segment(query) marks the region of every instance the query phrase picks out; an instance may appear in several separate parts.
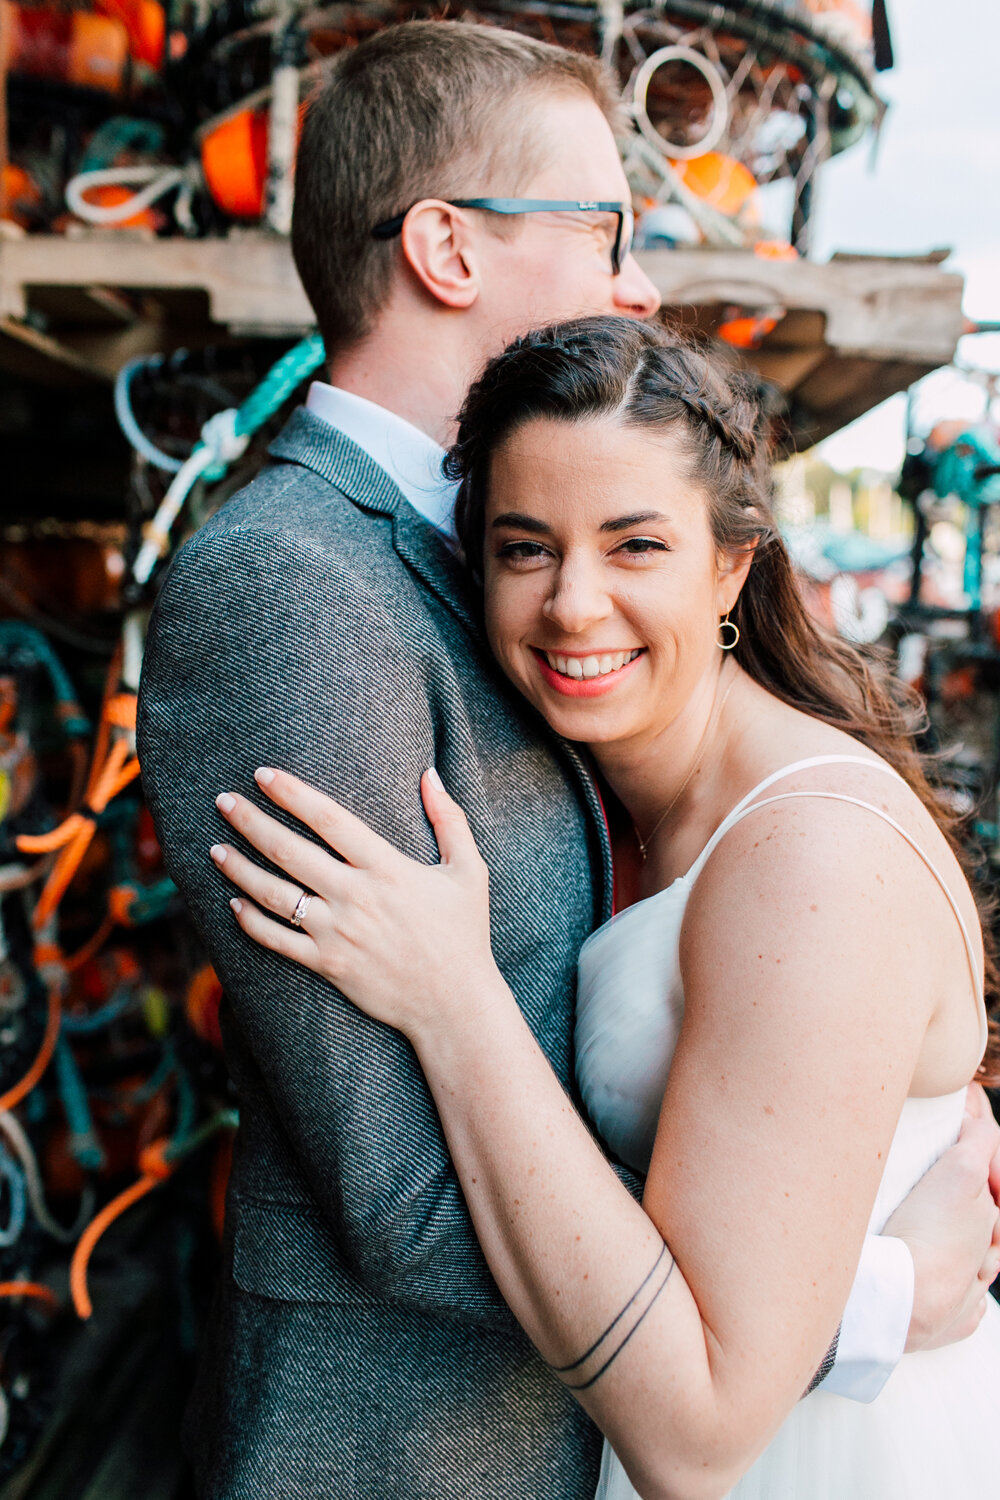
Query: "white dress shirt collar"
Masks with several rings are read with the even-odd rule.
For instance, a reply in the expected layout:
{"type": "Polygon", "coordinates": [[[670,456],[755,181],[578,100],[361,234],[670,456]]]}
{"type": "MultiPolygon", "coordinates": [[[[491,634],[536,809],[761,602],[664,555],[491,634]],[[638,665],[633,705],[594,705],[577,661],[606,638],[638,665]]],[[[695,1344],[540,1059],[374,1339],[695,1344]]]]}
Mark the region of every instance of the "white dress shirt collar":
{"type": "Polygon", "coordinates": [[[393,480],[414,509],[439,530],[449,536],[453,535],[453,515],[457,486],[445,478],[441,468],[445,450],[428,435],[398,415],[358,395],[316,380],[310,385],[306,406],[311,413],[336,428],[366,452],[393,480]]]}

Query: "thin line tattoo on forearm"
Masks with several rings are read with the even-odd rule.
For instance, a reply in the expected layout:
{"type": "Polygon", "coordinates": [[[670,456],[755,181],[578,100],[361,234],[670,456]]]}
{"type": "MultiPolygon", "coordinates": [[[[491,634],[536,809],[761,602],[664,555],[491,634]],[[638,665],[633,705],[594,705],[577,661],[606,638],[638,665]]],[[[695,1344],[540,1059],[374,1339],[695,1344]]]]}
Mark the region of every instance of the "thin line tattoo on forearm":
{"type": "Polygon", "coordinates": [[[650,1271],[625,1305],[591,1347],[574,1363],[561,1367],[551,1367],[572,1392],[587,1390],[607,1371],[634,1335],[667,1285],[675,1265],[674,1258],[663,1243],[659,1256],[650,1271]],[[575,1373],[584,1373],[582,1369],[595,1355],[604,1360],[596,1371],[579,1384],[565,1378],[575,1373]],[[670,1264],[658,1275],[666,1256],[670,1264]],[[617,1330],[617,1341],[607,1344],[617,1330]]]}

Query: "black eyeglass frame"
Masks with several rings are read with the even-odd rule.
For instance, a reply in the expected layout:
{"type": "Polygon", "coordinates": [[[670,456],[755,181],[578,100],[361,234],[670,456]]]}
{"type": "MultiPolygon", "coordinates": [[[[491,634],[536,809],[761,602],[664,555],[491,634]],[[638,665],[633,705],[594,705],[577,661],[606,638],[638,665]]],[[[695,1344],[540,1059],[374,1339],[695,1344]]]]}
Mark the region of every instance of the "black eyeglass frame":
{"type": "MultiPolygon", "coordinates": [[[[483,210],[506,215],[541,212],[564,212],[575,211],[613,213],[617,219],[617,229],[611,253],[612,275],[619,275],[632,246],[634,230],[634,212],[631,206],[618,202],[586,200],[554,200],[487,197],[461,200],[446,200],[454,207],[483,210]],[[626,221],[630,227],[626,240],[625,233],[626,221]]],[[[372,237],[381,240],[391,239],[401,232],[405,219],[415,204],[402,213],[374,227],[372,237]]]]}

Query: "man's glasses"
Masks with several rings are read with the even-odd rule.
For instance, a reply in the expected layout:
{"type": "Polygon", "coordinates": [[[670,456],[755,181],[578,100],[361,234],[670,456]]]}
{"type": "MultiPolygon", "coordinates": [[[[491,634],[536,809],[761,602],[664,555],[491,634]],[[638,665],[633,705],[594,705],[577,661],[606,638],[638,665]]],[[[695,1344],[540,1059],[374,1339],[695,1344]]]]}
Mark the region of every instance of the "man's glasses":
{"type": "MultiPolygon", "coordinates": [[[[463,200],[448,200],[453,207],[483,210],[504,215],[544,212],[588,212],[614,214],[618,223],[611,252],[612,275],[618,275],[632,247],[634,232],[634,214],[631,207],[620,202],[525,199],[489,197],[463,200]]],[[[388,240],[400,233],[409,209],[377,226],[372,230],[372,237],[381,240],[388,240]]]]}

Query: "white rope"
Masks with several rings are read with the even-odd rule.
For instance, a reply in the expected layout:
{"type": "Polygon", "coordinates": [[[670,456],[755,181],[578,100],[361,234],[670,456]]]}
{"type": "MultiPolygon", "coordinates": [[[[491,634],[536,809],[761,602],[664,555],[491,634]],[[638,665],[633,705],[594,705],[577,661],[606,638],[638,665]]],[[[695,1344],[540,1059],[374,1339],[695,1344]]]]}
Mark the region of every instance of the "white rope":
{"type": "Polygon", "coordinates": [[[146,529],[145,537],[133,565],[133,576],[140,585],[147,582],[157,562],[167,549],[172,528],[197,480],[210,469],[223,468],[240,457],[249,443],[251,435],[236,433],[237,408],[230,408],[213,416],[202,428],[201,441],[174,477],[153,519],[146,529]]]}
{"type": "Polygon", "coordinates": [[[718,70],[700,53],[689,47],[675,45],[660,48],[647,57],[636,75],[632,91],[632,111],[639,128],[648,141],[675,160],[692,159],[712,151],[725,134],[729,120],[729,107],[725,86],[718,70]],[[670,141],[651,123],[647,110],[647,95],[653,77],[658,70],[671,62],[683,62],[694,68],[706,81],[711,92],[713,106],[711,122],[704,136],[692,145],[684,146],[670,141]]]}
{"type": "Polygon", "coordinates": [[[40,1172],[33,1148],[19,1121],[10,1112],[0,1112],[0,1129],[10,1144],[23,1170],[29,1202],[36,1220],[44,1231],[59,1242],[69,1244],[77,1239],[92,1215],[95,1201],[93,1190],[88,1188],[83,1191],[76,1219],[72,1225],[63,1226],[54,1219],[47,1205],[40,1172]]]}
{"type": "Polygon", "coordinates": [[[73,213],[88,222],[98,225],[111,225],[123,222],[142,211],[167,192],[184,181],[186,175],[184,169],[159,165],[120,167],[83,172],[72,178],[66,185],[65,196],[67,204],[73,213]],[[87,191],[100,186],[121,186],[146,183],[145,187],[120,204],[101,206],[90,203],[85,196],[87,191]]]}

